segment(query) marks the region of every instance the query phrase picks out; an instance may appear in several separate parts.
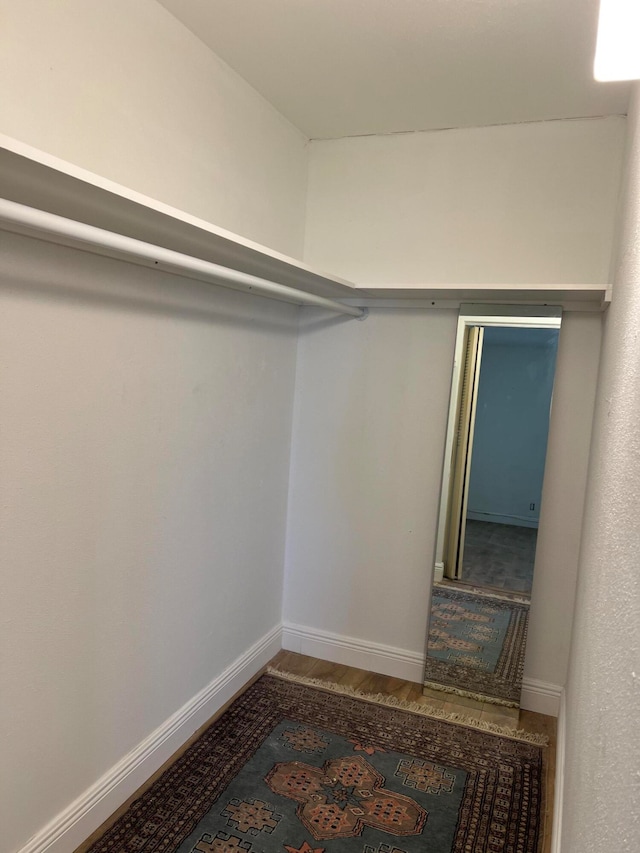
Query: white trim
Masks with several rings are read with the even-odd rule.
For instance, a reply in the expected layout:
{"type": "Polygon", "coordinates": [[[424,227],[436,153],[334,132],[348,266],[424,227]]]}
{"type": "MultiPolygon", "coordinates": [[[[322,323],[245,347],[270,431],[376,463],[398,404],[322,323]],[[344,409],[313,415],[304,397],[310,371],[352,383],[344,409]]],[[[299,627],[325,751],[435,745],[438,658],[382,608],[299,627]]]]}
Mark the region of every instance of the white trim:
{"type": "Polygon", "coordinates": [[[517,515],[501,515],[496,513],[468,510],[466,516],[467,520],[476,520],[528,528],[537,529],[539,526],[539,518],[519,516],[517,515]]]}
{"type": "Polygon", "coordinates": [[[562,690],[557,726],[556,771],[555,769],[553,815],[551,839],[551,853],[561,853],[561,838],[563,807],[566,739],[566,702],[565,691],[562,690]]]}
{"type": "Polygon", "coordinates": [[[521,709],[556,717],[559,715],[561,699],[563,692],[562,686],[525,677],[524,676],[521,698],[521,709]]]}
{"type": "Polygon", "coordinates": [[[289,623],[283,623],[282,640],[284,649],[329,661],[411,681],[421,683],[423,678],[424,664],[424,653],[419,653],[408,650],[289,623]]]}
{"type": "Polygon", "coordinates": [[[281,626],[277,625],[267,633],[125,756],[95,783],[28,841],[18,853],[67,853],[74,850],[87,838],[179,749],[196,731],[243,687],[281,649],[281,626]]]}
{"type": "MultiPolygon", "coordinates": [[[[346,298],[339,297],[344,303],[359,307],[387,309],[452,310],[458,311],[469,299],[468,293],[464,296],[455,298],[456,286],[451,284],[450,289],[452,294],[451,298],[442,297],[396,298],[373,298],[364,295],[357,299],[350,296],[346,298]]],[[[607,289],[605,285],[600,285],[600,292],[603,296],[601,301],[589,301],[584,297],[584,301],[580,301],[581,293],[574,294],[575,298],[554,298],[552,304],[562,308],[564,312],[593,312],[602,313],[608,306],[610,299],[606,299],[607,289]]],[[[523,301],[529,306],[538,305],[543,308],[548,307],[549,300],[544,301],[537,298],[527,298],[523,301]]],[[[504,306],[505,296],[498,299],[483,298],[483,304],[488,305],[504,306]]],[[[522,298],[513,300],[510,304],[516,305],[523,302],[522,298]]],[[[360,289],[357,285],[356,290],[360,289]]]]}
{"type": "MultiPolygon", "coordinates": [[[[520,306],[561,307],[566,310],[593,310],[602,311],[607,305],[607,283],[589,284],[538,284],[534,283],[506,284],[432,283],[424,282],[414,286],[398,285],[369,285],[365,283],[355,284],[355,290],[361,290],[370,307],[381,307],[456,308],[471,303],[500,307],[505,305],[520,306]]],[[[360,297],[357,304],[363,304],[360,297]]]]}
{"type": "Polygon", "coordinates": [[[434,583],[439,583],[443,581],[444,577],[444,562],[440,561],[436,561],[434,568],[434,583]]]}
{"type": "MultiPolygon", "coordinates": [[[[367,641],[286,622],[282,630],[282,644],[284,649],[329,661],[419,683],[423,681],[425,657],[423,653],[367,641]]],[[[524,677],[521,704],[523,709],[552,716],[558,715],[563,687],[524,677]]]]}

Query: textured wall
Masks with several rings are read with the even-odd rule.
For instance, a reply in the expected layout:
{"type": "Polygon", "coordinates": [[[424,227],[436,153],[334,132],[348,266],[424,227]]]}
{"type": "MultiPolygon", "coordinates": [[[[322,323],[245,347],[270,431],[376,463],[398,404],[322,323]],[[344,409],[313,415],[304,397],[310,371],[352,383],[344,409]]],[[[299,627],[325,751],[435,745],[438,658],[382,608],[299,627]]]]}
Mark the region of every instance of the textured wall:
{"type": "Polygon", "coordinates": [[[586,503],[567,695],[567,730],[561,853],[601,853],[612,850],[622,853],[635,853],[640,847],[640,433],[640,157],[640,84],[636,84],[632,108],[628,119],[629,137],[624,201],[612,304],[606,319],[586,503]]]}

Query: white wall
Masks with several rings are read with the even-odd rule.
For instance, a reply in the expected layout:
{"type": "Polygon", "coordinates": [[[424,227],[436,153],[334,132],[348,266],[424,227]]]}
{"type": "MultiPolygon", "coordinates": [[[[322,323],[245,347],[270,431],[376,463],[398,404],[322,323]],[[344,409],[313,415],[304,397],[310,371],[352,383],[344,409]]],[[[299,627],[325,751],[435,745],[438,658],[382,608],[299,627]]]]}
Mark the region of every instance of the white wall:
{"type": "MultiPolygon", "coordinates": [[[[365,323],[318,322],[308,312],[299,337],[291,469],[284,612],[289,647],[400,676],[421,680],[433,562],[445,434],[457,319],[455,311],[373,309],[365,323]]],[[[564,316],[560,338],[536,564],[525,677],[556,685],[565,684],[583,501],[600,341],[600,315],[572,313],[564,316]]]]}
{"type": "Polygon", "coordinates": [[[446,360],[454,347],[457,317],[454,312],[373,310],[365,322],[329,321],[322,325],[308,312],[299,338],[288,523],[287,570],[284,609],[284,621],[424,654],[428,568],[432,560],[450,378],[446,360]]]}
{"type": "MultiPolygon", "coordinates": [[[[370,330],[345,335],[340,325],[303,332],[299,340],[284,619],[300,626],[291,644],[344,656],[331,637],[322,647],[309,638],[323,632],[350,636],[363,648],[391,646],[402,651],[395,655],[416,678],[424,645],[449,380],[453,356],[454,318],[448,313],[376,313],[362,325],[370,330]],[[356,461],[350,463],[351,516],[331,497],[344,491],[344,473],[328,460],[347,458],[347,444],[356,461]],[[411,324],[419,323],[418,373],[405,339],[416,340],[411,324]],[[379,432],[389,449],[380,454],[379,432]],[[358,367],[358,383],[352,380],[354,365],[358,367]],[[399,464],[394,474],[388,454],[399,464]],[[395,529],[383,522],[395,518],[395,529]],[[365,395],[374,393],[375,407],[365,395]]],[[[611,118],[312,142],[305,260],[363,283],[390,285],[417,282],[607,282],[624,143],[625,119],[611,118]]],[[[536,563],[525,677],[557,686],[565,684],[601,328],[599,314],[566,313],[561,332],[536,563]]],[[[396,662],[361,653],[361,663],[399,673],[396,662]]]]}
{"type": "Polygon", "coordinates": [[[0,254],[2,439],[0,450],[3,573],[0,626],[0,730],[11,734],[2,741],[0,784],[1,851],[13,851],[280,622],[290,436],[295,365],[296,308],[223,290],[23,238],[4,235],[0,254]]]}
{"type": "MultiPolygon", "coordinates": [[[[280,619],[290,428],[295,364],[294,309],[174,279],[16,237],[5,240],[1,260],[3,585],[0,648],[3,746],[0,800],[3,850],[13,851],[280,619]]],[[[300,254],[304,221],[306,150],[304,138],[153,0],[2,1],[0,131],[283,252],[300,254]]],[[[400,651],[397,659],[416,663],[422,656],[455,322],[454,312],[374,312],[364,324],[306,316],[299,344],[295,446],[292,456],[285,617],[290,621],[400,651]]],[[[605,278],[623,121],[609,120],[314,144],[307,260],[363,281],[601,281],[605,278]]],[[[543,494],[543,510],[555,514],[539,601],[555,600],[554,623],[568,630],[577,535],[600,318],[574,315],[562,329],[558,370],[569,396],[556,447],[555,497],[543,494]]],[[[561,684],[563,639],[533,612],[528,671],[561,684]]]]}
{"type": "Polygon", "coordinates": [[[55,0],[1,0],[0,5],[0,132],[277,250],[299,257],[302,251],[307,171],[306,139],[249,86],[155,0],[55,0]]]}
{"type": "MultiPolygon", "coordinates": [[[[280,624],[289,455],[296,349],[296,308],[169,277],[22,238],[0,235],[1,360],[2,615],[0,619],[0,730],[11,734],[2,740],[0,786],[1,851],[16,850],[207,685],[280,624]]],[[[0,131],[127,186],[287,253],[301,255],[304,222],[307,150],[306,139],[154,0],[58,0],[1,0],[0,5],[0,131]]],[[[133,774],[86,818],[101,820],[144,779],[133,774]]],[[[63,839],[55,850],[73,849],[83,835],[63,839]]],[[[163,744],[169,753],[179,745],[174,736],[163,744]]]]}
{"type": "Polygon", "coordinates": [[[598,283],[607,282],[624,138],[625,118],[616,118],[549,122],[482,128],[319,141],[311,142],[308,213],[304,260],[361,284],[396,285],[419,283],[598,283]]]}
{"type": "Polygon", "coordinates": [[[562,792],[561,836],[558,847],[565,853],[599,853],[605,849],[629,853],[640,849],[640,740],[638,733],[640,698],[640,515],[637,508],[640,491],[640,447],[638,425],[640,418],[640,349],[638,342],[640,307],[640,86],[637,82],[629,118],[628,164],[625,181],[626,195],[621,226],[613,301],[606,320],[587,493],[566,704],[566,756],[564,778],[558,781],[562,792]]]}

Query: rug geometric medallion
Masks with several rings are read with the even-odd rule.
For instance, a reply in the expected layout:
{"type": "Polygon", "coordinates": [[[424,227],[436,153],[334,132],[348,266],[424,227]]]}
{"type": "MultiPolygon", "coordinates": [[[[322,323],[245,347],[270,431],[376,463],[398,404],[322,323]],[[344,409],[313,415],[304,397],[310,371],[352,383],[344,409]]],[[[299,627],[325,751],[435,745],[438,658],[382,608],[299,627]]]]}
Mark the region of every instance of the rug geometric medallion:
{"type": "Polygon", "coordinates": [[[266,674],[253,684],[129,809],[91,848],[91,853],[364,853],[537,853],[541,808],[542,752],[540,746],[291,681],[266,674]]]}
{"type": "Polygon", "coordinates": [[[433,587],[425,679],[425,683],[431,686],[447,689],[497,704],[519,708],[521,694],[529,610],[529,603],[493,593],[472,592],[441,585],[433,587]]]}

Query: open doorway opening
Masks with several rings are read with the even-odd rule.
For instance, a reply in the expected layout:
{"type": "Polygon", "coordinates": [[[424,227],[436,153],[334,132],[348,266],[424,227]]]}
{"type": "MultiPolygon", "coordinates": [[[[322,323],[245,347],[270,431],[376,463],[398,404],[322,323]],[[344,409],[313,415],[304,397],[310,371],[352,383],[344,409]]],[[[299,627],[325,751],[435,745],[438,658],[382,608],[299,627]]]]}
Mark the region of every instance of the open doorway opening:
{"type": "Polygon", "coordinates": [[[560,317],[478,316],[461,316],[447,441],[450,466],[445,466],[436,570],[436,581],[445,578],[478,586],[486,586],[527,594],[531,591],[559,331],[560,317]]]}

